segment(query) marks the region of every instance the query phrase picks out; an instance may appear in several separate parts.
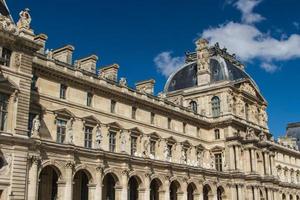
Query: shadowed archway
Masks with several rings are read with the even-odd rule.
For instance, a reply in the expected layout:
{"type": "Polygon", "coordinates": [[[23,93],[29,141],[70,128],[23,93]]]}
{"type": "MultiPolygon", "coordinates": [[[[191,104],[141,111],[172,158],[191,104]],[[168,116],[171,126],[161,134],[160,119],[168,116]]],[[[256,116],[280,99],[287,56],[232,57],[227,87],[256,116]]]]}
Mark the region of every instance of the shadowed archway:
{"type": "Polygon", "coordinates": [[[88,186],[89,182],[89,177],[87,173],[83,170],[79,170],[75,175],[73,181],[74,185],[73,186],[73,200],[88,200],[89,198],[89,190],[88,186]]]}
{"type": "Polygon", "coordinates": [[[58,185],[57,183],[59,178],[59,174],[60,174],[57,169],[53,166],[47,166],[43,168],[39,176],[38,198],[38,200],[56,200],[58,196],[58,185]]]}
{"type": "Polygon", "coordinates": [[[112,173],[109,173],[105,175],[103,179],[102,194],[102,200],[115,200],[116,195],[115,192],[115,188],[118,181],[118,179],[116,175],[112,173]]]}
{"type": "Polygon", "coordinates": [[[156,178],[152,180],[150,184],[150,200],[159,200],[159,194],[162,184],[162,182],[158,179],[156,178]]]}

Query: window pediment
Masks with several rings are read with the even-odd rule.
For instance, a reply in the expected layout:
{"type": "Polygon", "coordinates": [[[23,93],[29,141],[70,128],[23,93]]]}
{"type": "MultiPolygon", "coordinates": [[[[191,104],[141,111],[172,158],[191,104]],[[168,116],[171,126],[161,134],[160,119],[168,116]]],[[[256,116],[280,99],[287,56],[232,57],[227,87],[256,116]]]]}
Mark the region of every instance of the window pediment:
{"type": "Polygon", "coordinates": [[[7,78],[2,75],[0,75],[0,89],[7,93],[7,92],[10,93],[10,94],[16,92],[14,91],[19,91],[19,88],[17,84],[9,78],[7,78]]]}
{"type": "Polygon", "coordinates": [[[106,125],[111,129],[120,130],[124,128],[119,124],[120,123],[115,122],[112,122],[106,125]]]}
{"type": "Polygon", "coordinates": [[[94,125],[98,124],[102,124],[101,123],[94,115],[90,115],[90,116],[83,117],[82,120],[86,123],[94,125]]]}
{"type": "Polygon", "coordinates": [[[65,108],[61,109],[59,109],[54,111],[54,114],[59,117],[66,118],[66,119],[75,118],[75,116],[72,112],[65,108]]]}
{"type": "Polygon", "coordinates": [[[224,147],[218,146],[216,146],[212,148],[211,151],[212,152],[220,152],[224,150],[224,147]]]}

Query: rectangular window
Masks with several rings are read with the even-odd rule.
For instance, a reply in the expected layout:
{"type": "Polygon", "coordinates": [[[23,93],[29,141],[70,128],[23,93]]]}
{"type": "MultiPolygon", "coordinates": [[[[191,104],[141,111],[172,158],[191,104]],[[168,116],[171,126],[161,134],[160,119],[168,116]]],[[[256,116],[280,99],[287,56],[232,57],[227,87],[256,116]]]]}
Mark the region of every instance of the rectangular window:
{"type": "Polygon", "coordinates": [[[168,146],[168,158],[172,158],[172,145],[170,144],[168,144],[167,148],[168,146]]]}
{"type": "Polygon", "coordinates": [[[60,143],[64,143],[66,135],[66,127],[67,121],[58,119],[57,122],[57,142],[60,143]]]}
{"type": "Polygon", "coordinates": [[[184,158],[184,162],[187,162],[187,153],[188,149],[187,148],[183,148],[184,158]]]}
{"type": "Polygon", "coordinates": [[[215,129],[215,139],[218,140],[220,139],[220,130],[219,129],[215,129]]]}
{"type": "Polygon", "coordinates": [[[93,133],[92,135],[93,129],[94,128],[87,126],[85,127],[84,140],[84,147],[87,148],[92,148],[92,139],[93,133]]]}
{"type": "Polygon", "coordinates": [[[155,115],[155,114],[151,112],[151,121],[150,119],[152,125],[153,123],[154,125],[155,115]]]}
{"type": "Polygon", "coordinates": [[[136,114],[137,108],[136,107],[132,107],[132,114],[131,118],[134,119],[136,119],[136,114]]]}
{"type": "Polygon", "coordinates": [[[112,100],[111,101],[111,113],[115,113],[116,103],[116,101],[112,100]]]}
{"type": "Polygon", "coordinates": [[[215,154],[215,167],[217,171],[222,171],[222,155],[220,152],[219,154],[215,154]]]}
{"type": "Polygon", "coordinates": [[[150,141],[150,154],[153,156],[155,156],[156,142],[157,141],[151,140],[150,141]]]}
{"type": "Polygon", "coordinates": [[[33,124],[33,119],[35,118],[36,114],[32,113],[29,113],[28,124],[28,136],[30,137],[31,136],[31,132],[33,124]]]}
{"type": "Polygon", "coordinates": [[[60,98],[62,99],[66,99],[66,95],[67,87],[66,85],[61,84],[60,89],[60,98]]]}
{"type": "Polygon", "coordinates": [[[33,75],[31,82],[31,90],[32,90],[36,91],[37,89],[36,85],[38,78],[36,75],[33,75]]]}
{"type": "Polygon", "coordinates": [[[87,93],[87,102],[86,102],[88,107],[91,107],[92,106],[93,94],[91,93],[87,93]]]}
{"type": "Polygon", "coordinates": [[[0,64],[8,67],[10,66],[10,62],[12,51],[6,48],[0,48],[0,64]]]}
{"type": "Polygon", "coordinates": [[[171,129],[171,118],[168,118],[168,129],[171,129]]]}
{"type": "Polygon", "coordinates": [[[1,93],[0,94],[0,131],[4,131],[6,128],[7,117],[8,111],[8,101],[9,99],[8,95],[1,93]]]}
{"type": "Polygon", "coordinates": [[[114,152],[116,151],[116,132],[112,131],[110,131],[109,134],[109,151],[114,152]]]}
{"type": "Polygon", "coordinates": [[[183,126],[183,133],[186,133],[186,127],[187,125],[184,121],[183,126]]]}
{"type": "Polygon", "coordinates": [[[135,136],[131,136],[131,155],[134,156],[137,151],[137,137],[135,136]]]}

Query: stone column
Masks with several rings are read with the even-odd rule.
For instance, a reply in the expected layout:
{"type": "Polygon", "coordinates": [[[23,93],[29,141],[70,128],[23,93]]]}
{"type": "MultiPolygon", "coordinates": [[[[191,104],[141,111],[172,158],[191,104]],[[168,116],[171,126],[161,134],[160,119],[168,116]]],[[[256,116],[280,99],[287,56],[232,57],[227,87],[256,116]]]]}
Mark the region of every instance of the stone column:
{"type": "Polygon", "coordinates": [[[270,165],[269,160],[270,162],[269,157],[269,152],[265,152],[264,154],[265,160],[266,174],[269,175],[270,175],[270,165]]]}
{"type": "Polygon", "coordinates": [[[28,199],[32,200],[36,200],[38,196],[37,186],[38,184],[38,167],[40,160],[41,159],[37,156],[31,156],[30,160],[29,161],[31,162],[31,166],[29,171],[29,175],[28,192],[28,199]]]}
{"type": "Polygon", "coordinates": [[[126,192],[126,196],[123,196],[123,194],[124,188],[121,186],[116,186],[115,189],[115,200],[126,200],[128,199],[127,192],[127,187],[125,188],[126,192]]]}
{"type": "Polygon", "coordinates": [[[88,184],[88,200],[95,200],[94,195],[95,197],[95,194],[96,184],[88,184]]]}
{"type": "Polygon", "coordinates": [[[169,177],[167,177],[165,178],[165,182],[164,186],[165,184],[164,191],[164,198],[161,199],[164,199],[169,200],[170,198],[170,182],[169,177]]]}
{"type": "Polygon", "coordinates": [[[140,190],[142,191],[139,191],[139,199],[144,200],[150,200],[150,183],[151,185],[150,173],[146,173],[145,175],[144,184],[144,191],[140,190]]]}
{"type": "Polygon", "coordinates": [[[65,178],[66,180],[65,185],[65,189],[64,200],[72,200],[73,198],[72,199],[73,191],[73,171],[74,163],[72,161],[68,161],[65,166],[65,178]]]}
{"type": "Polygon", "coordinates": [[[60,181],[60,179],[57,183],[58,187],[57,196],[57,200],[64,200],[65,188],[66,182],[64,181],[60,181]]]}
{"type": "Polygon", "coordinates": [[[257,173],[257,165],[256,154],[255,149],[251,149],[252,161],[253,167],[253,171],[257,173]]]}
{"type": "Polygon", "coordinates": [[[203,200],[203,183],[200,183],[199,187],[198,185],[199,193],[194,195],[195,199],[196,200],[203,200]]]}
{"type": "Polygon", "coordinates": [[[230,157],[229,155],[230,162],[229,160],[230,166],[230,170],[235,170],[235,163],[234,150],[233,146],[230,146],[229,149],[230,157]]]}
{"type": "Polygon", "coordinates": [[[254,188],[254,190],[255,200],[260,200],[259,195],[259,189],[256,185],[254,188]]]}
{"type": "Polygon", "coordinates": [[[241,151],[239,146],[236,146],[235,151],[236,149],[236,155],[237,169],[240,170],[242,169],[241,162],[241,151]]]}
{"type": "Polygon", "coordinates": [[[185,180],[181,185],[181,192],[179,192],[177,193],[178,199],[179,200],[187,200],[187,186],[188,188],[187,183],[186,181],[188,180],[185,180]]]}
{"type": "Polygon", "coordinates": [[[96,169],[96,178],[95,182],[96,186],[95,184],[94,200],[102,200],[102,188],[103,182],[102,184],[103,174],[103,168],[102,166],[98,166],[96,169]]]}
{"type": "Polygon", "coordinates": [[[244,186],[242,185],[238,185],[238,189],[239,199],[237,200],[244,200],[245,199],[245,195],[243,194],[245,194],[244,190],[244,186]]]}
{"type": "MultiPolygon", "coordinates": [[[[122,171],[121,182],[121,198],[122,196],[121,200],[127,200],[128,198],[128,170],[124,170],[122,171]]],[[[116,192],[117,194],[117,189],[116,192]]]]}

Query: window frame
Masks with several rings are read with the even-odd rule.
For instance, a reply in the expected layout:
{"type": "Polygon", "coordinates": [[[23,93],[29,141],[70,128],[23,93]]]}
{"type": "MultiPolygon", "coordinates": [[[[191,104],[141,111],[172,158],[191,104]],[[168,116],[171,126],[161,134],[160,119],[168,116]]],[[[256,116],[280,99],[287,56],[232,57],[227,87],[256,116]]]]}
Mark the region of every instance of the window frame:
{"type": "Polygon", "coordinates": [[[211,100],[211,107],[212,113],[212,117],[220,117],[221,113],[221,101],[219,97],[218,96],[214,96],[211,100]]]}
{"type": "Polygon", "coordinates": [[[56,119],[56,142],[61,144],[65,143],[66,138],[67,120],[65,119],[60,118],[56,119]]]}
{"type": "Polygon", "coordinates": [[[131,110],[131,119],[132,119],[136,120],[137,108],[138,107],[133,106],[131,110]]]}
{"type": "Polygon", "coordinates": [[[156,154],[156,140],[152,139],[150,139],[150,154],[153,156],[157,155],[156,154]]]}
{"type": "Polygon", "coordinates": [[[192,100],[189,104],[191,109],[194,113],[198,113],[198,106],[197,102],[193,100],[193,102],[192,100]]]}
{"type": "Polygon", "coordinates": [[[116,143],[117,131],[113,130],[109,130],[109,151],[112,152],[116,152],[116,143]]]}
{"type": "Polygon", "coordinates": [[[60,84],[60,92],[59,96],[60,94],[60,99],[64,99],[65,100],[66,99],[68,86],[64,84],[60,84]]]}
{"type": "Polygon", "coordinates": [[[215,139],[216,140],[220,140],[221,139],[220,130],[221,129],[214,129],[215,139]]]}
{"type": "Polygon", "coordinates": [[[137,143],[138,137],[139,136],[135,135],[132,134],[130,138],[130,144],[131,150],[130,148],[131,154],[131,156],[135,156],[135,152],[136,153],[138,149],[137,148],[137,143]]]}
{"type": "Polygon", "coordinates": [[[155,113],[151,112],[150,117],[150,122],[153,126],[155,123],[155,113]]]}
{"type": "Polygon", "coordinates": [[[88,107],[92,107],[93,101],[93,95],[94,97],[93,93],[89,92],[87,92],[87,95],[86,104],[88,107]]]}
{"type": "Polygon", "coordinates": [[[1,48],[0,46],[0,65],[8,67],[10,67],[12,54],[12,50],[8,48],[2,46],[1,48]],[[5,57],[3,56],[5,55],[5,57]],[[8,58],[7,56],[8,54],[8,58]],[[5,51],[5,54],[4,53],[5,51]]]}
{"type": "Polygon", "coordinates": [[[116,106],[117,102],[115,100],[111,100],[110,112],[112,113],[116,113],[116,106]]]}
{"type": "Polygon", "coordinates": [[[8,112],[9,102],[10,96],[7,94],[1,92],[0,95],[0,131],[6,131],[7,126],[8,112]]]}
{"type": "Polygon", "coordinates": [[[215,160],[215,167],[216,171],[222,172],[223,170],[222,155],[222,153],[216,153],[214,154],[215,160]]]}
{"type": "Polygon", "coordinates": [[[85,125],[84,130],[84,147],[87,148],[91,149],[92,148],[93,140],[93,129],[95,129],[91,126],[87,125],[85,125]],[[87,131],[88,130],[90,131],[87,131]]]}
{"type": "Polygon", "coordinates": [[[170,131],[172,129],[171,122],[172,124],[172,119],[170,118],[166,119],[168,120],[168,125],[167,123],[168,127],[167,127],[170,131]]]}

